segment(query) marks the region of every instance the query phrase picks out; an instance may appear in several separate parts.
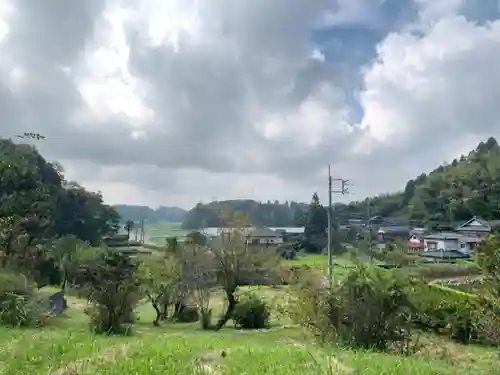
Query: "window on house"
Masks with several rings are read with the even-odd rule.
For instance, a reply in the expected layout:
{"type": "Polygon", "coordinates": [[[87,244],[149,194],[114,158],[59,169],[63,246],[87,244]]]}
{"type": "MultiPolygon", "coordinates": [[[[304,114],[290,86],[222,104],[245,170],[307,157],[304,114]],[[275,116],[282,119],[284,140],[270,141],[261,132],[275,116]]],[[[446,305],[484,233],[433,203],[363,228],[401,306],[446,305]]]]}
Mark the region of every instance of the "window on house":
{"type": "Polygon", "coordinates": [[[427,245],[428,249],[431,250],[436,250],[437,248],[437,242],[428,242],[427,245]]]}
{"type": "Polygon", "coordinates": [[[460,243],[460,248],[465,248],[465,243],[460,243]]]}

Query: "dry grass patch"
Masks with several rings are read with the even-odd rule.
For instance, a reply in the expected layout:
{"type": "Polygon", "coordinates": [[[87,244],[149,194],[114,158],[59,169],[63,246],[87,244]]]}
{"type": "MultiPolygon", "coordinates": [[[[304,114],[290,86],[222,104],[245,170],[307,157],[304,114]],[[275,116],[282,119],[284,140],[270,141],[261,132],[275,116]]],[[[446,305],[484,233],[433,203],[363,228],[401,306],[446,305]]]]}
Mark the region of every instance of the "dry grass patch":
{"type": "Polygon", "coordinates": [[[76,375],[80,374],[84,371],[88,371],[93,363],[102,362],[113,362],[121,358],[125,358],[129,351],[129,344],[123,344],[117,347],[109,347],[98,353],[94,356],[89,357],[71,362],[65,365],[61,368],[49,373],[51,375],[76,375]]]}

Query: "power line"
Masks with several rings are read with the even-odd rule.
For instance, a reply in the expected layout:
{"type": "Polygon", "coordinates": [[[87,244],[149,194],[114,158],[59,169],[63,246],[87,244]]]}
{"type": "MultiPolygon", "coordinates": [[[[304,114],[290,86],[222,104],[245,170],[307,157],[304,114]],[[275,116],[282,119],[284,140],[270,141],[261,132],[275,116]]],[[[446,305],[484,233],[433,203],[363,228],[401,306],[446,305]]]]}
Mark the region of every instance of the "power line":
{"type": "Polygon", "coordinates": [[[328,242],[327,246],[328,254],[328,279],[331,287],[333,276],[333,266],[332,245],[331,247],[332,239],[332,194],[340,194],[344,195],[349,194],[349,180],[341,178],[332,178],[331,173],[331,168],[328,164],[328,212],[327,210],[328,218],[328,227],[327,231],[328,235],[328,242]],[[340,182],[340,188],[334,189],[332,187],[333,182],[340,182]]]}

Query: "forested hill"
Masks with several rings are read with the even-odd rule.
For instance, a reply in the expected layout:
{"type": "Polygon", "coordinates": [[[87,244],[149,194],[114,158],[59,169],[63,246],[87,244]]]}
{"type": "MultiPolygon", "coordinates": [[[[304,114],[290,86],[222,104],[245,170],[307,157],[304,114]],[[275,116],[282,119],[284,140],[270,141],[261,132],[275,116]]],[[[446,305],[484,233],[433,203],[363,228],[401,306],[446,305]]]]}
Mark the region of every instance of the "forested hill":
{"type": "Polygon", "coordinates": [[[252,225],[263,225],[273,227],[288,227],[292,226],[303,225],[304,221],[304,217],[309,207],[307,203],[287,202],[281,203],[277,201],[264,203],[251,200],[228,200],[226,201],[216,201],[205,204],[198,204],[186,214],[182,224],[185,229],[194,229],[206,227],[217,227],[223,225],[220,221],[220,212],[225,211],[241,212],[247,214],[252,225]]]}
{"type": "MultiPolygon", "coordinates": [[[[494,138],[489,138],[486,142],[482,142],[467,155],[463,155],[449,164],[440,166],[428,174],[423,174],[412,180],[408,181],[403,191],[371,198],[371,215],[405,219],[410,219],[427,223],[443,223],[459,221],[464,221],[475,215],[479,216],[487,220],[500,219],[500,147],[494,138]]],[[[367,200],[360,202],[353,202],[347,205],[338,205],[336,212],[343,217],[356,216],[365,216],[367,211],[367,200]]]]}
{"type": "Polygon", "coordinates": [[[187,212],[186,210],[178,207],[167,207],[161,206],[157,209],[153,209],[147,206],[131,205],[122,204],[113,206],[120,215],[122,221],[137,221],[144,220],[148,222],[168,221],[171,222],[182,222],[187,212]]]}
{"type": "Polygon", "coordinates": [[[99,244],[103,237],[117,233],[119,222],[119,216],[113,208],[105,204],[100,193],[90,192],[75,182],[67,181],[64,177],[62,167],[57,164],[46,161],[33,145],[17,144],[9,139],[0,138],[0,248],[7,254],[14,254],[22,248],[23,254],[32,254],[27,251],[32,246],[44,246],[54,239],[67,235],[72,235],[95,246],[99,244]],[[20,242],[13,240],[18,237],[24,239],[20,242]]]}

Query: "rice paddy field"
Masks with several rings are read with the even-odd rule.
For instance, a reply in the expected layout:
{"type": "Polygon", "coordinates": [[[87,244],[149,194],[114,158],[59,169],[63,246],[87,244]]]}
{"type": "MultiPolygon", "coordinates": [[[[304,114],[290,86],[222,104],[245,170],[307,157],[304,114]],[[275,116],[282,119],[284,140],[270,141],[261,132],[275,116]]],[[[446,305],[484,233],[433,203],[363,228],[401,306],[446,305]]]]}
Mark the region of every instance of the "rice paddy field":
{"type": "MultiPolygon", "coordinates": [[[[423,336],[419,338],[417,353],[410,357],[364,351],[353,351],[331,346],[320,346],[298,327],[292,325],[279,312],[278,306],[286,303],[287,289],[260,287],[253,290],[265,297],[273,308],[272,325],[271,329],[256,331],[244,331],[235,329],[231,323],[219,332],[201,331],[196,324],[165,323],[161,328],[152,326],[153,310],[146,304],[138,309],[138,319],[132,336],[124,337],[97,336],[89,332],[85,313],[85,301],[70,297],[66,316],[55,318],[47,327],[40,329],[16,329],[0,328],[0,374],[18,375],[48,375],[106,374],[110,375],[145,374],[277,375],[348,374],[383,375],[483,375],[498,374],[499,355],[496,351],[481,347],[465,346],[423,336]]],[[[215,298],[213,303],[222,308],[221,299],[215,298]]]]}
{"type": "Polygon", "coordinates": [[[151,244],[160,246],[165,245],[166,237],[176,237],[181,238],[190,232],[181,228],[181,223],[178,223],[161,221],[156,223],[150,223],[146,224],[145,228],[146,238],[146,242],[151,244]]]}

